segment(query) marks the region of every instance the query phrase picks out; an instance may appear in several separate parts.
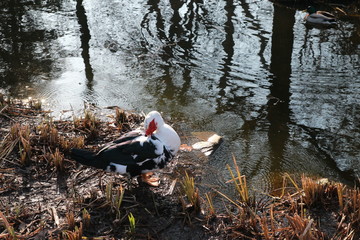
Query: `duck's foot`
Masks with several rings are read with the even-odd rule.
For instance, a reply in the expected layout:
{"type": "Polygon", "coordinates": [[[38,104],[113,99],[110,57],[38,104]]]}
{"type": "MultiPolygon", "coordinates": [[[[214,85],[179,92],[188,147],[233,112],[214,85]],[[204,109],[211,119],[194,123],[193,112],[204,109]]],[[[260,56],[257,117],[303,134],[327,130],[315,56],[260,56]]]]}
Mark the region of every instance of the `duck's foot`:
{"type": "Polygon", "coordinates": [[[179,149],[182,151],[187,152],[191,152],[193,149],[193,147],[191,146],[186,145],[188,144],[182,144],[179,149]]]}
{"type": "Polygon", "coordinates": [[[159,183],[160,179],[156,177],[152,177],[153,173],[152,172],[148,172],[148,173],[141,174],[142,181],[146,183],[151,186],[156,187],[160,186],[159,185],[159,183]]]}

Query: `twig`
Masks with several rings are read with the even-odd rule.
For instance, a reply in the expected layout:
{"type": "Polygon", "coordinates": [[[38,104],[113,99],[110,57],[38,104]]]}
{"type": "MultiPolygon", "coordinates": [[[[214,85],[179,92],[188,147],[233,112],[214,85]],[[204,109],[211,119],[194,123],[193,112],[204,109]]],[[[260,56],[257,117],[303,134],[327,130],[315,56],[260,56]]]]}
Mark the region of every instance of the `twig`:
{"type": "Polygon", "coordinates": [[[18,238],[17,237],[13,228],[9,223],[8,221],[1,211],[0,212],[0,218],[2,219],[5,226],[7,230],[9,235],[14,239],[18,238]]]}
{"type": "Polygon", "coordinates": [[[300,237],[300,239],[305,239],[305,237],[307,233],[311,227],[312,224],[314,220],[312,218],[309,223],[307,225],[304,231],[300,237]]]}
{"type": "Polygon", "coordinates": [[[60,223],[58,215],[56,210],[55,207],[51,207],[51,211],[53,216],[54,221],[55,221],[56,226],[60,226],[60,223]]]}
{"type": "Polygon", "coordinates": [[[21,107],[19,108],[13,107],[10,109],[15,110],[22,112],[26,112],[41,113],[50,113],[53,111],[47,110],[34,110],[30,108],[25,108],[27,107],[23,108],[21,107]]]}
{"type": "Polygon", "coordinates": [[[154,206],[157,216],[159,216],[159,214],[155,200],[154,195],[154,194],[152,191],[151,193],[154,206]]]}
{"type": "Polygon", "coordinates": [[[15,170],[15,168],[0,168],[0,172],[12,172],[12,174],[15,170]]]}
{"type": "Polygon", "coordinates": [[[11,121],[15,121],[15,120],[7,115],[8,114],[2,113],[6,108],[7,110],[8,106],[7,104],[5,107],[0,110],[0,115],[1,115],[11,120],[11,121]]]}
{"type": "Polygon", "coordinates": [[[6,106],[5,106],[0,110],[0,114],[9,107],[8,106],[7,104],[6,106]]]}
{"type": "Polygon", "coordinates": [[[177,183],[177,179],[176,179],[174,180],[173,180],[169,189],[166,195],[172,195],[173,192],[176,184],[177,183]]]}
{"type": "Polygon", "coordinates": [[[30,222],[30,223],[26,225],[26,227],[19,233],[23,234],[26,230],[29,230],[32,225],[37,222],[44,221],[41,219],[37,219],[30,222]]]}

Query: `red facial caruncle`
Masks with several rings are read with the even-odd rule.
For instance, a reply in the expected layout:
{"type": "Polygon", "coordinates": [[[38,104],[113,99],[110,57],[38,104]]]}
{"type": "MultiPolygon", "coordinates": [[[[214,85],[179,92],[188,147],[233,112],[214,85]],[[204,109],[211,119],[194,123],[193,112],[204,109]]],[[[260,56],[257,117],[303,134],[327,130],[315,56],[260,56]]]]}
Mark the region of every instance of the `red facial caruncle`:
{"type": "Polygon", "coordinates": [[[146,130],[145,135],[148,136],[152,134],[157,128],[155,121],[155,119],[153,119],[149,124],[148,128],[146,130]]]}

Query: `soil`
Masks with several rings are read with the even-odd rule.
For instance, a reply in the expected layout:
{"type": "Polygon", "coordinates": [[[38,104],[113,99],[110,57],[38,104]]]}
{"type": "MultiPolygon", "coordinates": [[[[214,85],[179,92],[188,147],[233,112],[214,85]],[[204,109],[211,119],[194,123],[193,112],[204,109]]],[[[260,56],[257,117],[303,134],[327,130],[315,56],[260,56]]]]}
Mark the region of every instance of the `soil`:
{"type": "Polygon", "coordinates": [[[94,109],[87,109],[82,117],[71,116],[71,120],[56,120],[49,118],[49,112],[38,110],[32,105],[2,100],[0,106],[0,199],[0,239],[245,239],[357,239],[360,235],[360,189],[347,189],[343,184],[326,182],[320,183],[305,177],[300,180],[307,184],[296,183],[303,188],[296,185],[289,175],[287,182],[293,182],[282,191],[281,197],[272,197],[266,194],[255,199],[241,200],[227,198],[214,188],[208,189],[201,187],[199,192],[195,192],[197,203],[190,202],[183,190],[185,176],[190,175],[197,187],[205,173],[202,164],[211,150],[203,138],[207,138],[208,134],[198,133],[192,138],[182,123],[172,123],[184,142],[176,158],[165,168],[155,174],[161,179],[159,187],[150,187],[137,178],[133,179],[78,164],[69,157],[71,147],[78,146],[95,152],[105,144],[116,139],[122,134],[140,126],[144,115],[110,109],[107,116],[101,120],[97,118],[94,109]],[[204,151],[196,151],[190,147],[196,142],[196,146],[204,146],[204,151]],[[213,199],[215,208],[212,213],[209,199],[213,199]],[[216,193],[217,197],[209,197],[206,192],[216,193]]]}
{"type": "MultiPolygon", "coordinates": [[[[19,149],[17,145],[10,155],[0,161],[0,210],[5,216],[17,234],[18,238],[35,239],[61,239],[68,238],[68,234],[82,228],[82,235],[89,238],[104,239],[122,239],[126,238],[145,239],[207,239],[205,230],[202,226],[204,221],[200,214],[193,212],[190,207],[183,206],[178,198],[183,198],[180,189],[180,181],[186,170],[192,173],[199,172],[191,162],[189,158],[189,151],[181,151],[175,159],[163,170],[156,173],[161,180],[159,187],[151,187],[136,179],[129,179],[118,174],[108,173],[101,170],[83,166],[70,159],[68,152],[45,141],[41,140],[39,129],[40,124],[47,116],[46,112],[32,110],[21,105],[8,111],[2,111],[0,119],[1,128],[0,136],[4,139],[9,132],[12,125],[17,122],[23,125],[29,125],[31,130],[31,157],[25,165],[19,162],[19,149]],[[50,154],[54,154],[57,147],[64,156],[62,169],[58,167],[49,159],[50,154]],[[119,210],[114,206],[115,197],[122,186],[124,194],[119,210]],[[131,233],[128,215],[131,213],[135,219],[135,230],[131,233]],[[107,187],[111,189],[113,197],[109,199],[107,187]],[[90,215],[90,221],[85,219],[84,210],[90,215]],[[182,159],[180,164],[178,158],[182,159]]],[[[107,121],[99,121],[95,135],[80,127],[74,128],[71,121],[52,121],[53,126],[57,129],[59,136],[85,136],[85,148],[96,151],[107,142],[114,140],[124,133],[139,126],[144,116],[127,113],[127,122],[120,127],[114,123],[114,119],[107,121]]],[[[5,231],[5,227],[0,226],[0,234],[5,231]]]]}

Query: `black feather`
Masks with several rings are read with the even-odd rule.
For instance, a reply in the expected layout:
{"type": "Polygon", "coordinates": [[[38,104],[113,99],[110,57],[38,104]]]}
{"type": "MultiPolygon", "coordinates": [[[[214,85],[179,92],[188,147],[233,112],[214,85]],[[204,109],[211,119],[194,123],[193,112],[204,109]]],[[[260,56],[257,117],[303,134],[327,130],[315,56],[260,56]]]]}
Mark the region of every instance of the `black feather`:
{"type": "Polygon", "coordinates": [[[102,169],[105,169],[107,166],[109,164],[104,161],[98,161],[96,157],[96,154],[90,151],[85,150],[81,149],[72,149],[71,152],[71,158],[84,165],[91,166],[102,169]]]}

